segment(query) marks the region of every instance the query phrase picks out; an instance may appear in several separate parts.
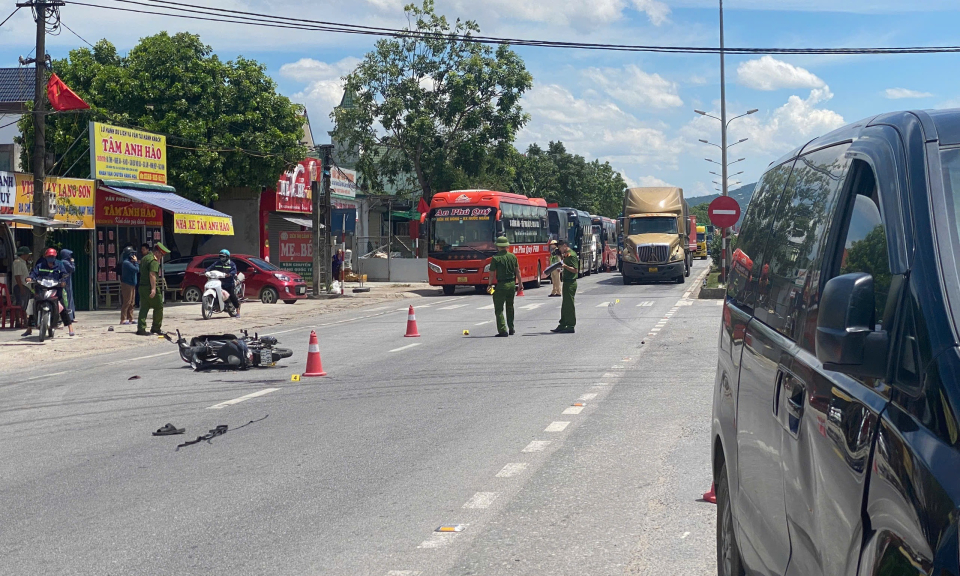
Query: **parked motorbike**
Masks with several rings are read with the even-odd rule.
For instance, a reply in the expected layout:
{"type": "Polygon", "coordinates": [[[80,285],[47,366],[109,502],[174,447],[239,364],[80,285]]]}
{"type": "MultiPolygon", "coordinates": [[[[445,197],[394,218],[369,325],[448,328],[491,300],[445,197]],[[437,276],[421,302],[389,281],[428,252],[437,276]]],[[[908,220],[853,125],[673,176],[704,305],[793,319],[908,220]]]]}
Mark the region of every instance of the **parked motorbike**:
{"type": "MultiPolygon", "coordinates": [[[[201,311],[203,319],[210,319],[214,313],[227,312],[231,317],[235,317],[238,312],[235,308],[228,300],[229,294],[226,290],[222,289],[222,279],[226,278],[225,274],[216,270],[205,272],[205,275],[208,279],[204,286],[204,291],[201,302],[201,311]]],[[[238,298],[243,294],[244,286],[244,277],[243,273],[239,273],[236,280],[236,287],[238,298]]]]}
{"type": "MultiPolygon", "coordinates": [[[[194,336],[188,341],[178,330],[176,343],[182,360],[190,364],[195,371],[219,369],[245,370],[256,367],[273,367],[281,360],[292,356],[292,350],[278,347],[278,340],[272,336],[249,336],[248,331],[243,330],[240,337],[232,334],[194,336]]],[[[170,341],[175,342],[169,334],[164,336],[170,341]]]]}
{"type": "Polygon", "coordinates": [[[34,293],[32,304],[34,325],[39,329],[39,341],[43,342],[46,338],[53,338],[55,330],[59,326],[61,305],[58,295],[58,282],[51,278],[43,278],[30,284],[39,284],[39,287],[33,289],[34,293]]]}

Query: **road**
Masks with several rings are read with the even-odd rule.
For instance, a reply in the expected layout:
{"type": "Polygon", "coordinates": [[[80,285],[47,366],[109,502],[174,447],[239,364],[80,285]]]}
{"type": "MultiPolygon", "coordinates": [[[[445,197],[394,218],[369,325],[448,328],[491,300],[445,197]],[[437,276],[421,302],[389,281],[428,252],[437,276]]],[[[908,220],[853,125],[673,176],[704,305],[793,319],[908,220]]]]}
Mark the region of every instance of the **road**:
{"type": "MultiPolygon", "coordinates": [[[[709,420],[721,308],[716,301],[685,298],[694,283],[624,286],[617,274],[600,274],[579,281],[577,334],[553,334],[561,302],[544,287],[517,299],[517,336],[496,339],[490,298],[469,293],[414,299],[421,338],[403,338],[407,310],[398,303],[380,304],[279,327],[275,333],[296,351],[289,365],[257,372],[200,374],[190,371],[166,341],[122,353],[27,366],[0,376],[0,478],[0,574],[127,575],[522,575],[715,574],[715,506],[697,500],[710,485],[709,420]],[[309,330],[317,330],[327,378],[291,382],[290,375],[303,371],[309,330]],[[177,450],[177,445],[221,424],[230,426],[228,434],[177,450]],[[184,436],[152,437],[151,432],[168,422],[187,429],[184,436]],[[460,532],[435,532],[441,525],[460,525],[460,532]]],[[[705,270],[697,261],[693,277],[705,270]]]]}

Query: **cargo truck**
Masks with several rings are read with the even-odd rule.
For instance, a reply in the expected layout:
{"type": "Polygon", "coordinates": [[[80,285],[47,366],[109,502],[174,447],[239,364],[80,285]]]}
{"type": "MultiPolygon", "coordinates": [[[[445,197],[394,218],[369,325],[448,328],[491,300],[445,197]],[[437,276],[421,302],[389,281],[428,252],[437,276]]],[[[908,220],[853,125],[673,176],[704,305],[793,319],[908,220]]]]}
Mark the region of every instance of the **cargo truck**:
{"type": "Polygon", "coordinates": [[[621,271],[625,285],[641,281],[672,281],[682,284],[689,273],[690,258],[688,249],[690,241],[688,211],[681,187],[643,187],[626,189],[623,207],[623,242],[621,271]]]}

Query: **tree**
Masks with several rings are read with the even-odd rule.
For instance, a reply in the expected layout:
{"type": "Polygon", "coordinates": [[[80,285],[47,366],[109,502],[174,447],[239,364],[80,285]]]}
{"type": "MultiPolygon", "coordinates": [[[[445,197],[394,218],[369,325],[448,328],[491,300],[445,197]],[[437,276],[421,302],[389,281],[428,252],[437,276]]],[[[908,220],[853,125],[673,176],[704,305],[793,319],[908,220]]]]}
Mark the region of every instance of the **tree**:
{"type": "Polygon", "coordinates": [[[516,178],[512,191],[534,197],[542,197],[561,206],[576,208],[594,214],[617,218],[622,209],[623,195],[626,185],[621,174],[615,171],[609,163],[596,160],[588,162],[581,156],[567,152],[562,142],[550,142],[546,151],[535,144],[529,146],[516,170],[516,178]]]}
{"type": "Polygon", "coordinates": [[[406,5],[405,12],[414,23],[406,28],[410,35],[379,40],[374,48],[345,80],[345,91],[353,96],[353,107],[336,109],[332,116],[336,125],[334,138],[347,148],[359,152],[357,168],[372,189],[382,189],[385,181],[393,183],[404,173],[414,173],[424,198],[429,200],[435,191],[448,188],[458,178],[477,176],[487,156],[514,140],[516,133],[528,119],[520,105],[521,95],[532,86],[532,79],[520,57],[506,46],[492,48],[470,40],[471,35],[479,32],[479,26],[473,21],[456,20],[452,27],[445,17],[435,14],[433,0],[424,0],[422,6],[406,5]]]}
{"type": "MultiPolygon", "coordinates": [[[[170,36],[166,32],[144,38],[124,58],[108,40],[100,40],[93,49],[83,48],[71,51],[67,59],[54,61],[53,70],[92,107],[89,114],[52,114],[47,117],[47,147],[57,155],[54,175],[86,177],[90,174],[87,121],[91,119],[167,135],[168,182],[182,194],[205,203],[216,199],[225,190],[232,187],[257,187],[272,184],[288,165],[303,159],[307,151],[300,143],[303,137],[303,108],[277,93],[274,81],[267,76],[263,65],[243,57],[223,63],[197,35],[180,33],[170,36]]],[[[23,165],[28,165],[33,143],[32,121],[25,115],[20,122],[23,165]]]]}

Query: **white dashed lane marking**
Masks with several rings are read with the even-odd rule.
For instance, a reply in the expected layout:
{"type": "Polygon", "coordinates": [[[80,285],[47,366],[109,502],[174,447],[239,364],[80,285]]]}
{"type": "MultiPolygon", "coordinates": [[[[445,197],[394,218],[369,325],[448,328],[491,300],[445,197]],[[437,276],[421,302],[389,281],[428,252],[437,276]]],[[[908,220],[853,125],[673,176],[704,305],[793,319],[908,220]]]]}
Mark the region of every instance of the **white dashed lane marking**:
{"type": "Polygon", "coordinates": [[[458,536],[458,533],[454,532],[434,532],[428,540],[423,541],[418,547],[424,549],[433,549],[442,547],[448,545],[454,538],[458,536]]]}
{"type": "Polygon", "coordinates": [[[580,401],[587,401],[595,399],[598,395],[595,393],[584,393],[586,394],[582,394],[579,398],[580,401]]]}
{"type": "Polygon", "coordinates": [[[465,307],[468,305],[466,304],[454,304],[456,305],[451,305],[439,308],[439,310],[452,310],[460,308],[465,307]]]}
{"type": "Polygon", "coordinates": [[[386,576],[422,576],[422,571],[405,570],[392,570],[387,572],[386,576]]]}
{"type": "Polygon", "coordinates": [[[519,307],[519,309],[530,310],[534,310],[544,305],[544,303],[532,303],[527,305],[519,307]]]}
{"type": "Polygon", "coordinates": [[[485,306],[477,308],[477,310],[490,310],[494,309],[494,305],[492,304],[490,304],[485,306]]]}
{"type": "Polygon", "coordinates": [[[527,463],[510,463],[505,465],[501,471],[496,474],[496,477],[503,478],[507,478],[515,476],[523,472],[527,468],[527,463]]]}
{"type": "Polygon", "coordinates": [[[480,322],[481,323],[476,323],[475,326],[481,326],[492,323],[495,321],[489,320],[488,321],[480,322]]]}
{"type": "Polygon", "coordinates": [[[572,406],[565,409],[562,413],[564,415],[573,415],[580,414],[584,408],[583,406],[572,406]]]}
{"type": "Polygon", "coordinates": [[[596,306],[597,308],[608,307],[610,306],[610,302],[602,302],[596,306]]]}
{"type": "Polygon", "coordinates": [[[530,443],[521,451],[525,453],[539,452],[544,450],[552,441],[548,441],[535,440],[530,443]]]}
{"type": "Polygon", "coordinates": [[[637,307],[649,307],[653,306],[654,302],[652,301],[644,301],[637,304],[637,307]]]}
{"type": "Polygon", "coordinates": [[[568,426],[570,422],[566,421],[554,421],[544,429],[544,432],[561,432],[568,426]]]}
{"type": "Polygon", "coordinates": [[[405,346],[390,350],[389,353],[397,352],[409,349],[420,345],[420,343],[414,343],[405,346]]]}
{"type": "Polygon", "coordinates": [[[470,509],[484,509],[489,507],[499,494],[498,492],[476,492],[461,508],[470,509]]]}
{"type": "Polygon", "coordinates": [[[280,389],[278,388],[269,388],[230,400],[209,407],[206,409],[220,409],[243,402],[250,399],[265,395],[280,389]]]}

